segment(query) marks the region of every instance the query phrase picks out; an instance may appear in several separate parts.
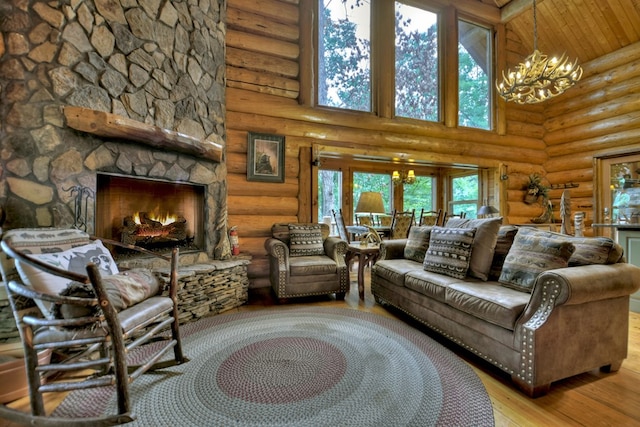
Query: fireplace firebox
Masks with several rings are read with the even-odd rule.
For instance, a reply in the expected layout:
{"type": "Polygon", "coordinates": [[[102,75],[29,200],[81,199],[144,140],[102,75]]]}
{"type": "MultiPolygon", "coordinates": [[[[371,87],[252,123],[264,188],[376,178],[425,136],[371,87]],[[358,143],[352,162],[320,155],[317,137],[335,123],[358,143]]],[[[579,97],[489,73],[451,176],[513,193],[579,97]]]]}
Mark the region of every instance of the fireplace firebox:
{"type": "Polygon", "coordinates": [[[193,184],[103,173],[97,173],[96,210],[96,235],[152,250],[162,250],[177,246],[181,248],[181,252],[193,250],[200,251],[204,249],[204,204],[205,186],[193,184]]]}

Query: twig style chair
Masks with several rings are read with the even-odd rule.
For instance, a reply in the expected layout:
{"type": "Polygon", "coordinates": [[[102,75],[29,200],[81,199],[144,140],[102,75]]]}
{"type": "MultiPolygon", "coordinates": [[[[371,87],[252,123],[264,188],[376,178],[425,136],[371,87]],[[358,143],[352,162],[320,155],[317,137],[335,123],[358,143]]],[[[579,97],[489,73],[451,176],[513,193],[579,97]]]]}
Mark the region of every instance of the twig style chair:
{"type": "Polygon", "coordinates": [[[378,225],[382,227],[391,227],[393,219],[393,211],[392,213],[381,215],[378,218],[378,225]]]}
{"type": "Polygon", "coordinates": [[[438,226],[443,225],[441,221],[442,219],[442,209],[435,211],[429,210],[431,211],[426,211],[422,208],[420,215],[419,222],[418,226],[438,226]]]}
{"type": "Polygon", "coordinates": [[[264,245],[268,256],[270,269],[270,282],[278,302],[282,302],[288,298],[331,294],[335,294],[337,299],[343,299],[350,286],[350,279],[345,259],[348,249],[348,245],[346,241],[336,237],[329,236],[329,226],[324,223],[279,223],[273,225],[271,231],[273,236],[266,240],[264,245]]]}
{"type": "Polygon", "coordinates": [[[448,220],[452,218],[457,218],[464,219],[466,216],[466,212],[462,212],[458,214],[453,213],[449,215],[445,210],[444,215],[442,225],[445,226],[448,220]]]}
{"type": "Polygon", "coordinates": [[[414,222],[415,210],[399,212],[394,212],[393,221],[392,221],[390,237],[392,239],[400,239],[408,237],[409,231],[414,222]]]}
{"type": "Polygon", "coordinates": [[[345,224],[341,208],[337,211],[332,209],[332,212],[336,225],[339,237],[343,240],[350,244],[350,237],[345,224]]]}
{"type": "Polygon", "coordinates": [[[357,225],[369,227],[369,226],[373,226],[373,222],[371,216],[369,215],[356,215],[356,219],[357,225]]]}
{"type": "Polygon", "coordinates": [[[5,231],[0,244],[3,252],[2,275],[24,348],[31,412],[27,413],[0,406],[0,416],[16,422],[35,425],[112,425],[125,423],[136,419],[131,410],[129,384],[145,372],[187,362],[181,347],[176,299],[177,283],[178,249],[174,249],[170,258],[137,247],[103,239],[104,243],[162,258],[168,262],[169,284],[147,269],[133,269],[120,273],[109,251],[103,243],[76,229],[35,228],[5,231]],[[105,386],[116,385],[118,413],[95,418],[59,418],[46,416],[42,394],[105,386]],[[53,352],[50,362],[38,360],[38,354],[49,349],[53,352]],[[129,365],[132,350],[137,360],[145,359],[134,366],[129,365]],[[153,345],[135,353],[134,349],[157,340],[153,345]],[[173,349],[173,358],[162,358],[173,349]],[[168,288],[168,296],[163,296],[164,287],[168,288]]]}

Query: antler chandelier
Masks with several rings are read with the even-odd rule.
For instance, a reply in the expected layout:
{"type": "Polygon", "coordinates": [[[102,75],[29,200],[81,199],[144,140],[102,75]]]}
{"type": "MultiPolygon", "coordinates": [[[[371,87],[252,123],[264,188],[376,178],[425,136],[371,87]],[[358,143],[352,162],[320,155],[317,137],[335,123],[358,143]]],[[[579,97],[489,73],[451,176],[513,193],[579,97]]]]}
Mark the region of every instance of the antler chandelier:
{"type": "Polygon", "coordinates": [[[579,81],[582,76],[583,69],[574,62],[570,62],[564,53],[559,59],[555,57],[550,59],[537,49],[537,29],[536,0],[533,0],[534,42],[534,52],[530,55],[512,71],[502,73],[503,78],[502,82],[496,81],[496,87],[500,95],[507,101],[512,101],[519,104],[532,104],[541,102],[559,95],[579,81]]]}

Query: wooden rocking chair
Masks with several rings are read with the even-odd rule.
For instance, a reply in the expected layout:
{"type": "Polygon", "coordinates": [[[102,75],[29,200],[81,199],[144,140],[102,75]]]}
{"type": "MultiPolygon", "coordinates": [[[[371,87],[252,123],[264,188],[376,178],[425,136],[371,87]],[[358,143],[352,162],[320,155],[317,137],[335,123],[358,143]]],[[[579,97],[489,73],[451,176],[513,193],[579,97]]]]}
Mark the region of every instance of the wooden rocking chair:
{"type": "Polygon", "coordinates": [[[102,273],[116,265],[105,246],[78,229],[12,229],[3,234],[1,245],[3,252],[2,274],[23,344],[31,410],[29,414],[0,405],[0,417],[22,424],[56,426],[81,425],[102,426],[126,423],[136,419],[132,413],[129,384],[148,370],[159,369],[189,361],[182,353],[176,301],[178,250],[174,249],[170,258],[137,247],[102,239],[106,243],[162,258],[171,264],[167,288],[163,296],[164,283],[148,269],[132,269],[125,272],[107,275],[102,273]],[[56,418],[44,413],[43,393],[67,391],[114,385],[117,395],[117,413],[94,418],[56,418]],[[137,366],[129,366],[127,355],[136,348],[155,341],[160,342],[144,350],[145,360],[137,366]],[[51,362],[39,362],[38,353],[48,349],[54,350],[51,362]],[[162,357],[172,349],[174,358],[167,360],[162,357]],[[24,310],[30,303],[40,309],[24,310]],[[76,271],[83,264],[86,275],[76,271]],[[60,292],[55,292],[56,285],[64,289],[60,292]]]}

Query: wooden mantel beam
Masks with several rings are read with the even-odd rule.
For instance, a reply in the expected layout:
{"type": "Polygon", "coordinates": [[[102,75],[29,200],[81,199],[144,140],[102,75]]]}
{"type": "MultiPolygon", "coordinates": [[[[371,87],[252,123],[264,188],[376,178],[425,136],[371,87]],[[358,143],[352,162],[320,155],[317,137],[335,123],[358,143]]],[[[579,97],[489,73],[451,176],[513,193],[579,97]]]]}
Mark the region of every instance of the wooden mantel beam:
{"type": "Polygon", "coordinates": [[[110,113],[76,106],[64,106],[64,113],[67,126],[73,129],[99,136],[129,140],[141,143],[157,148],[170,150],[198,156],[220,163],[222,160],[223,146],[213,141],[199,139],[185,134],[151,125],[128,118],[110,113]]]}

